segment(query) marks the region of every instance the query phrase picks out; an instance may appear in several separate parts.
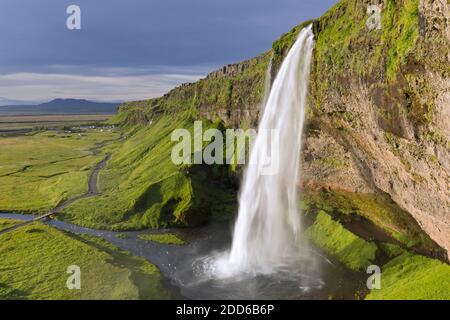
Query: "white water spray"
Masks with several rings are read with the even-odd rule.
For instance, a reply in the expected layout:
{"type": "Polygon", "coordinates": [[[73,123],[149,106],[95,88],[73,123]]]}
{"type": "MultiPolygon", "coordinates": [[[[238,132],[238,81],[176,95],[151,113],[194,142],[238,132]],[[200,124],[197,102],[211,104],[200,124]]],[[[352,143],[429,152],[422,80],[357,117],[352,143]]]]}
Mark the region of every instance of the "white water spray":
{"type": "Polygon", "coordinates": [[[256,139],[250,154],[250,164],[246,171],[240,198],[239,214],[235,226],[231,250],[215,262],[215,274],[226,277],[242,273],[267,274],[279,271],[298,259],[302,255],[300,240],[301,227],[300,216],[297,204],[298,198],[297,190],[300,172],[300,158],[303,127],[307,102],[308,83],[314,42],[314,36],[310,26],[301,31],[297,40],[286,57],[276,77],[266,103],[256,139]],[[278,150],[275,155],[279,159],[267,159],[274,142],[268,141],[270,135],[260,133],[277,129],[279,137],[278,150]],[[269,161],[278,161],[278,171],[272,175],[262,173],[260,164],[269,161]]]}

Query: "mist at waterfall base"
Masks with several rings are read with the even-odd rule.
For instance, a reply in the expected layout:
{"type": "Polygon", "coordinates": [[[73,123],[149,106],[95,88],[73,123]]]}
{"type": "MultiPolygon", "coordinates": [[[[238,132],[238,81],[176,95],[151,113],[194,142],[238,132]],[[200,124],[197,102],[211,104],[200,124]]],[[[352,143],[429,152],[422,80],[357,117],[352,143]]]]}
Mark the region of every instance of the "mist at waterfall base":
{"type": "Polygon", "coordinates": [[[314,41],[313,33],[310,26],[300,32],[296,41],[284,60],[270,90],[270,94],[266,95],[264,107],[258,130],[258,134],[252,146],[248,165],[245,172],[239,203],[239,212],[234,228],[231,250],[213,253],[195,260],[192,265],[197,276],[195,283],[215,281],[217,286],[230,289],[235,285],[245,292],[244,296],[248,298],[260,296],[263,290],[269,292],[268,297],[283,298],[280,288],[292,292],[307,291],[321,288],[324,284],[318,272],[316,255],[309,249],[302,234],[301,217],[298,207],[299,196],[297,191],[300,178],[300,160],[303,127],[307,103],[308,84],[314,41]],[[276,171],[269,173],[264,172],[264,165],[268,163],[276,163],[276,171]],[[277,131],[278,141],[270,141],[271,135],[260,133],[273,131],[277,131]]]}

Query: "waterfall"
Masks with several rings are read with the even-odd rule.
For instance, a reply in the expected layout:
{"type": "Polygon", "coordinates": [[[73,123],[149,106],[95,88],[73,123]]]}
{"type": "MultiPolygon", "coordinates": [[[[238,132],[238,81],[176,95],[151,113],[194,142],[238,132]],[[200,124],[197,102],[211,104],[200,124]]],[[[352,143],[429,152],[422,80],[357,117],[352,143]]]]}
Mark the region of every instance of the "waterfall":
{"type": "Polygon", "coordinates": [[[297,204],[299,200],[297,191],[300,174],[300,158],[305,111],[307,104],[308,83],[314,42],[314,36],[310,26],[301,31],[295,43],[287,55],[274,81],[265,105],[259,127],[257,136],[251,149],[249,165],[246,170],[239,201],[239,211],[234,230],[231,250],[215,261],[216,272],[224,276],[232,276],[240,273],[267,274],[276,272],[286,267],[301,255],[301,226],[300,215],[297,204]],[[261,164],[273,161],[278,164],[276,172],[267,174],[261,170],[261,164]],[[278,141],[271,141],[270,132],[277,131],[278,141]]]}
{"type": "Polygon", "coordinates": [[[264,96],[262,105],[261,110],[263,114],[264,110],[265,105],[266,106],[270,93],[270,91],[272,83],[272,70],[273,60],[273,56],[271,56],[266,70],[264,88],[264,96]]]}

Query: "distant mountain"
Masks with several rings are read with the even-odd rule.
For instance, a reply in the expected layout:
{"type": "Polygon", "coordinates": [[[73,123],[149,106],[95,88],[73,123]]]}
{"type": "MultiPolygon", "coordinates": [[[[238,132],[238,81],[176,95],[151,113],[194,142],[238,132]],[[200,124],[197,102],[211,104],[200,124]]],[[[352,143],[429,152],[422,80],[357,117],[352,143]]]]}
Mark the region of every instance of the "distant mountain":
{"type": "Polygon", "coordinates": [[[0,106],[0,115],[25,115],[60,114],[115,114],[120,103],[103,103],[90,101],[82,99],[54,99],[54,100],[44,103],[36,105],[18,105],[0,106]]]}

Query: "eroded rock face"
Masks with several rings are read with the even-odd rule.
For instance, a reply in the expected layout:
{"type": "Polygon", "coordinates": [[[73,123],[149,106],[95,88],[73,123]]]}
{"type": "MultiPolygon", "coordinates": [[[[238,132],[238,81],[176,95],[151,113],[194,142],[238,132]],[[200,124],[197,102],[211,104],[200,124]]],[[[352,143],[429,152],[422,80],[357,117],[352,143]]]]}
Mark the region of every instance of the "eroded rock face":
{"type": "MultiPolygon", "coordinates": [[[[319,185],[333,185],[357,192],[361,190],[386,193],[403,209],[410,213],[430,237],[449,252],[450,248],[450,191],[449,160],[450,101],[449,54],[450,43],[449,32],[449,5],[444,1],[420,1],[418,14],[419,20],[417,37],[412,39],[407,53],[391,77],[376,59],[377,46],[398,45],[395,41],[384,43],[375,36],[361,37],[361,33],[346,39],[353,46],[343,59],[354,59],[352,63],[357,64],[359,52],[372,46],[367,55],[367,69],[358,72],[344,64],[337,76],[340,81],[333,83],[330,79],[333,69],[316,61],[313,77],[312,90],[313,94],[312,105],[314,111],[310,118],[311,123],[322,132],[317,137],[307,134],[304,163],[305,181],[319,185]],[[340,157],[345,165],[341,168],[335,168],[323,176],[324,166],[314,164],[318,148],[323,145],[321,158],[340,157]],[[321,81],[329,81],[326,90],[319,88],[321,81]]],[[[326,19],[319,21],[318,43],[322,33],[334,23],[326,19]]],[[[363,10],[366,1],[356,1],[355,10],[363,10]]],[[[318,46],[317,57],[327,52],[318,46]]],[[[390,55],[389,47],[380,51],[390,55]]],[[[383,1],[385,11],[389,1],[383,1]]],[[[334,17],[344,14],[338,10],[334,17]]],[[[401,32],[398,37],[404,37],[401,32]]]]}
{"type": "Polygon", "coordinates": [[[449,176],[447,168],[439,160],[438,155],[448,162],[449,152],[439,152],[433,142],[410,140],[391,135],[382,129],[377,121],[376,108],[367,92],[367,88],[353,83],[352,88],[353,96],[341,96],[341,105],[351,114],[362,114],[350,124],[344,120],[326,116],[310,120],[320,124],[322,128],[319,132],[307,134],[304,151],[303,176],[305,184],[315,187],[327,187],[343,189],[357,193],[386,193],[403,209],[410,213],[430,237],[447,250],[450,248],[449,176]]]}
{"type": "Polygon", "coordinates": [[[339,189],[357,193],[372,193],[373,191],[370,185],[361,174],[360,170],[351,152],[344,146],[335,140],[332,135],[323,130],[312,129],[305,135],[305,139],[302,156],[302,185],[307,188],[311,189],[324,188],[339,189]]]}

